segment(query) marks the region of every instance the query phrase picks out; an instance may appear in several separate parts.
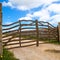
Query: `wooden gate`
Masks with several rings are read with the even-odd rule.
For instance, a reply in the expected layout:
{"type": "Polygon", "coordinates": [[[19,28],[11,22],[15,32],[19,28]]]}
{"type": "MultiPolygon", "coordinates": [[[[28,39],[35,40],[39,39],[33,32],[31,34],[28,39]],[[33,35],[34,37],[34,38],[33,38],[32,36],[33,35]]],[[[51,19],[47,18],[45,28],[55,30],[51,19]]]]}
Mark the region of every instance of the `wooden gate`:
{"type": "Polygon", "coordinates": [[[34,20],[36,21],[30,20],[20,20],[18,21],[8,25],[2,25],[3,29],[2,28],[3,32],[2,30],[3,34],[2,36],[3,38],[3,46],[5,46],[5,48],[8,48],[11,49],[9,48],[22,47],[34,45],[39,46],[39,41],[42,40],[47,40],[45,39],[52,40],[58,40],[58,34],[57,30],[58,32],[57,28],[50,24],[50,23],[42,21],[34,20]]]}

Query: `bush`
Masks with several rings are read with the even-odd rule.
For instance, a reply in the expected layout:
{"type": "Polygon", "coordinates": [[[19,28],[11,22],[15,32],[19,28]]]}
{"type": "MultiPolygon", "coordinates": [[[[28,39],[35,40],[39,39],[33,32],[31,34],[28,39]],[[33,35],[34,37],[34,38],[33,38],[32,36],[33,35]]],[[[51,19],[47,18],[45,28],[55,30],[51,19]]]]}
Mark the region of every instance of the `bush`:
{"type": "Polygon", "coordinates": [[[2,60],[18,60],[20,59],[16,59],[14,56],[14,54],[6,49],[3,49],[3,56],[2,60]]]}

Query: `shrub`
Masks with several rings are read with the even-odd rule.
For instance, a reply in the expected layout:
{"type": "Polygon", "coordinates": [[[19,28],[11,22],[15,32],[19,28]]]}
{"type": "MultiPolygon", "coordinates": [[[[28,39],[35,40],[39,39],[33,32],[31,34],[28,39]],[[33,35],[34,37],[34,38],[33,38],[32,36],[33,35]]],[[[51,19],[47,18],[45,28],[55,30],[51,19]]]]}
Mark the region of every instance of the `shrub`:
{"type": "Polygon", "coordinates": [[[3,56],[2,60],[18,60],[20,59],[16,59],[14,56],[14,54],[6,49],[3,49],[3,56]]]}

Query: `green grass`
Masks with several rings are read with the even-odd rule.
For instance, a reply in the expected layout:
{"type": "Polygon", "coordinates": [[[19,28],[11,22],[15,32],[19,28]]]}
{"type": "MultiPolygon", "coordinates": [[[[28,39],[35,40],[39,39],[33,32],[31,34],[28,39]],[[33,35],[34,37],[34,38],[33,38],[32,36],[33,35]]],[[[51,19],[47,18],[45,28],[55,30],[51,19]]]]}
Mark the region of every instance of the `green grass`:
{"type": "Polygon", "coordinates": [[[3,49],[3,56],[2,60],[18,60],[20,59],[16,59],[14,56],[14,54],[6,49],[3,49]]]}
{"type": "Polygon", "coordinates": [[[51,40],[47,43],[59,44],[60,46],[60,42],[57,41],[57,40],[51,40]]]}
{"type": "Polygon", "coordinates": [[[34,36],[22,36],[22,38],[26,39],[30,39],[28,38],[32,39],[36,39],[36,37],[34,36]]]}
{"type": "MultiPolygon", "coordinates": [[[[39,38],[38,37],[39,41],[41,41],[54,44],[59,44],[60,46],[60,42],[59,42],[56,40],[54,40],[50,39],[50,40],[47,38],[39,38]]],[[[22,38],[27,38],[25,39],[29,38],[33,40],[34,39],[38,39],[34,36],[22,36],[22,38]]]]}
{"type": "Polygon", "coordinates": [[[60,45],[60,42],[59,42],[56,40],[49,39],[51,40],[47,39],[41,39],[39,40],[45,42],[49,43],[56,44],[60,45]]]}

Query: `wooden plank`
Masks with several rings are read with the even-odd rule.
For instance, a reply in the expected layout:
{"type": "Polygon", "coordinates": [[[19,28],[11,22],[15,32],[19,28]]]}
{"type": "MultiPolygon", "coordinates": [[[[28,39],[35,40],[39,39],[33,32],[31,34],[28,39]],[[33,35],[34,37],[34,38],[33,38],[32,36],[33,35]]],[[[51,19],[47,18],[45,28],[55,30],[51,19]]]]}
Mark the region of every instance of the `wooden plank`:
{"type": "Polygon", "coordinates": [[[2,32],[2,34],[5,34],[15,32],[19,30],[17,29],[15,30],[14,30],[2,32]]]}
{"type": "Polygon", "coordinates": [[[15,38],[17,33],[18,35],[18,32],[12,32],[14,33],[9,33],[4,36],[1,37],[4,38],[5,38],[9,36],[15,36],[15,38]]]}
{"type": "Polygon", "coordinates": [[[30,29],[37,29],[33,27],[28,27],[26,28],[21,28],[21,30],[30,29]]]}
{"type": "Polygon", "coordinates": [[[51,28],[55,28],[53,25],[48,22],[48,23],[51,28]]]}
{"type": "MultiPolygon", "coordinates": [[[[17,41],[19,41],[19,39],[14,39],[12,40],[11,38],[10,42],[17,41]]],[[[2,42],[5,43],[4,39],[2,42]]],[[[7,41],[9,40],[7,39],[6,39],[7,41]]]]}
{"type": "Polygon", "coordinates": [[[38,26],[43,26],[48,27],[48,25],[45,25],[43,24],[38,26]]]}
{"type": "Polygon", "coordinates": [[[17,25],[15,26],[4,29],[1,30],[8,30],[18,27],[20,25],[17,25]]]}
{"type": "Polygon", "coordinates": [[[21,22],[25,21],[26,22],[30,21],[33,22],[35,21],[31,20],[18,20],[21,22]]]}
{"type": "Polygon", "coordinates": [[[32,41],[22,42],[21,43],[21,44],[26,43],[36,42],[34,41],[36,40],[30,40],[32,41]]]}
{"type": "Polygon", "coordinates": [[[34,43],[32,44],[21,46],[22,47],[27,47],[32,46],[37,44],[34,43]]]}
{"type": "Polygon", "coordinates": [[[21,26],[35,26],[35,24],[21,24],[21,26]]]}
{"type": "Polygon", "coordinates": [[[6,48],[5,46],[5,49],[9,49],[8,50],[16,48],[20,48],[20,46],[13,46],[15,47],[6,48]]]}
{"type": "Polygon", "coordinates": [[[20,44],[18,43],[13,43],[4,45],[5,46],[13,45],[20,44]]]}
{"type": "Polygon", "coordinates": [[[9,26],[19,23],[19,21],[6,25],[1,25],[4,26],[6,26],[4,27],[9,26]]]}
{"type": "Polygon", "coordinates": [[[47,23],[49,22],[39,21],[37,22],[40,23],[47,23]]]}

